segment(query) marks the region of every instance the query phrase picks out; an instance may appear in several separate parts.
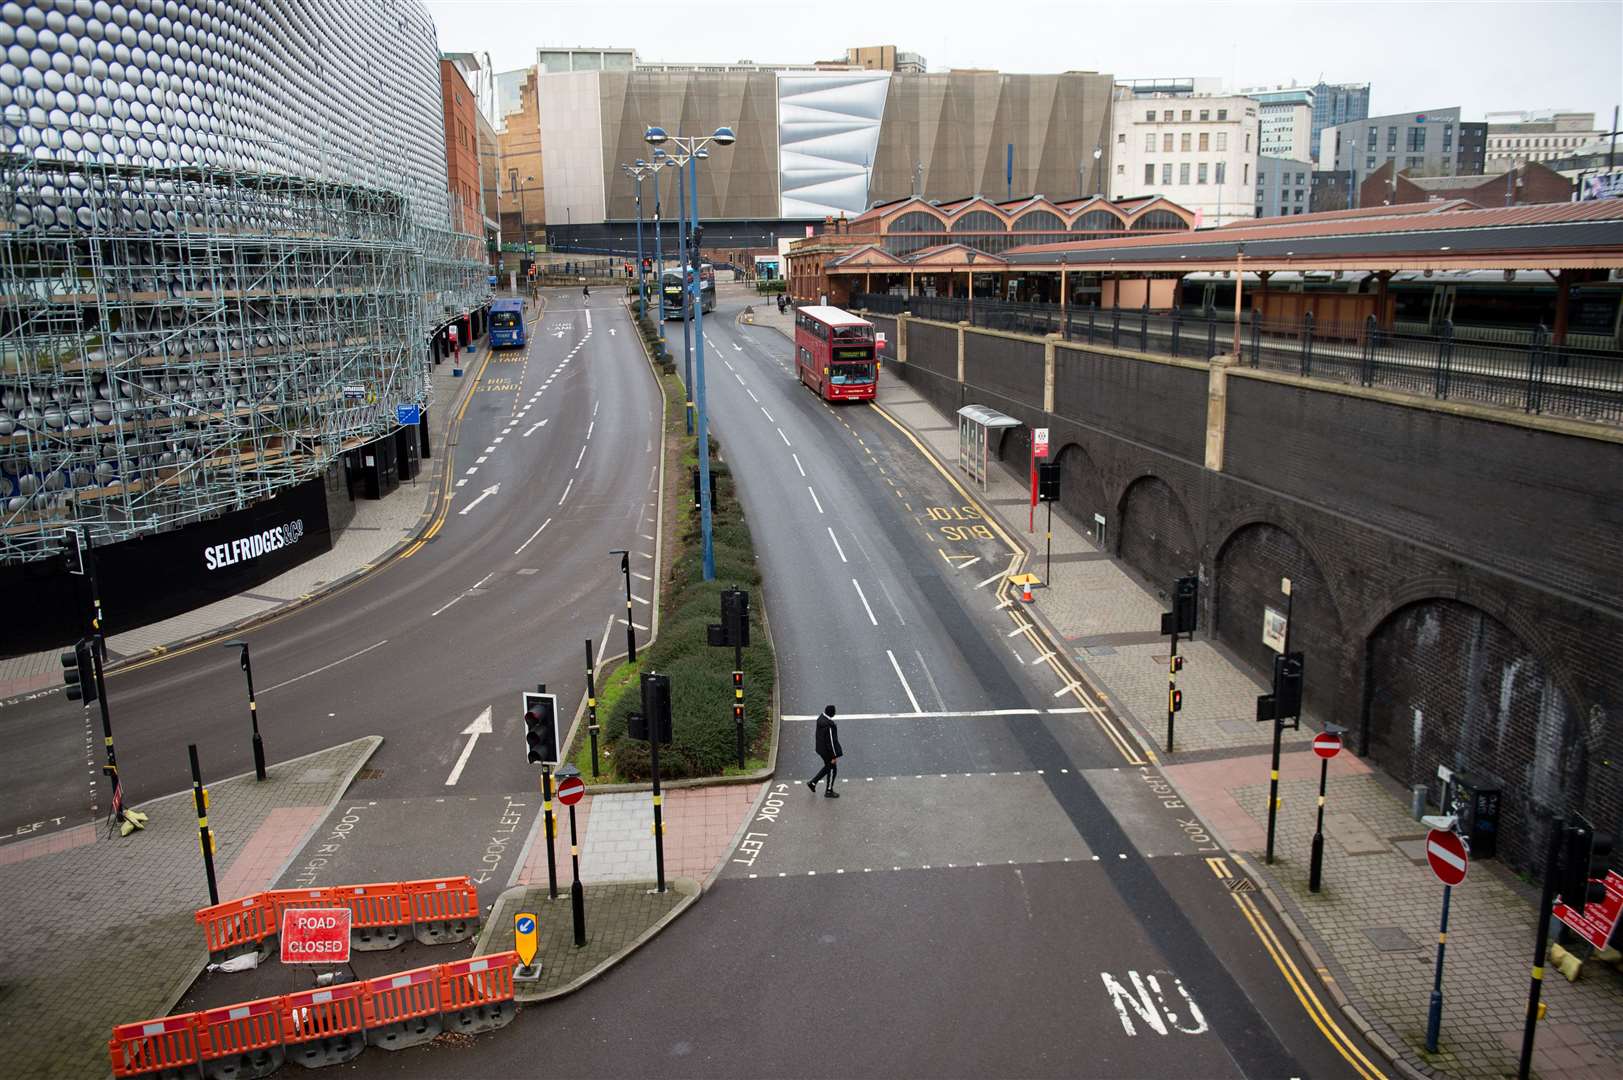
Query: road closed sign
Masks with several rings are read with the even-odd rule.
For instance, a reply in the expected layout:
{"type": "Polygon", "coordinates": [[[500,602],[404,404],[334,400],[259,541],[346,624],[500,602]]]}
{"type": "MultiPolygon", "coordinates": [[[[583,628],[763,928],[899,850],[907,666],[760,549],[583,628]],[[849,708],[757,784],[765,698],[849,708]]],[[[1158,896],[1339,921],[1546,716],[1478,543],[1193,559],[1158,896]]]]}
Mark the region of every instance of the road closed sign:
{"type": "Polygon", "coordinates": [[[280,956],[282,964],[348,964],[350,957],[351,911],[346,908],[290,908],[283,912],[280,934],[280,956]]]}

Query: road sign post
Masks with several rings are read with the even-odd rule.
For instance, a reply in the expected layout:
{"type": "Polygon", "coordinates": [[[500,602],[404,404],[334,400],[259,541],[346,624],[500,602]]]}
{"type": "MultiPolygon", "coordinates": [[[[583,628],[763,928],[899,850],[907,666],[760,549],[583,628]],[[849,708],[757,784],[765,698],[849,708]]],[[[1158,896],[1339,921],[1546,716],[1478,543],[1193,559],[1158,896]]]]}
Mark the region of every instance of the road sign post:
{"type": "Polygon", "coordinates": [[[515,949],[520,961],[520,966],[514,973],[515,980],[528,982],[538,980],[541,974],[540,966],[535,963],[539,945],[539,919],[535,912],[519,912],[514,915],[514,933],[515,949]]]}
{"type": "Polygon", "coordinates": [[[1339,725],[1327,724],[1325,730],[1314,738],[1312,745],[1313,751],[1321,760],[1321,772],[1318,797],[1316,830],[1312,842],[1309,889],[1315,894],[1320,891],[1322,880],[1323,848],[1323,831],[1326,797],[1328,763],[1342,750],[1342,733],[1346,730],[1339,725]]]}
{"type": "Polygon", "coordinates": [[[215,845],[208,819],[209,794],[202,784],[197,744],[188,744],[195,809],[198,821],[200,849],[203,857],[208,890],[211,906],[220,904],[213,856],[215,845]]]}
{"type": "MultiPolygon", "coordinates": [[[[1281,666],[1276,658],[1271,696],[1273,709],[1273,731],[1265,857],[1265,863],[1273,864],[1277,816],[1280,801],[1278,796],[1283,721],[1281,697],[1281,666]]],[[[1293,598],[1291,578],[1281,578],[1281,590],[1286,598],[1286,607],[1280,651],[1281,656],[1289,656],[1290,623],[1293,598]]],[[[1265,618],[1265,641],[1270,628],[1265,618]]]]}
{"type": "Polygon", "coordinates": [[[1437,1053],[1443,1002],[1442,985],[1448,923],[1452,888],[1465,880],[1469,861],[1467,846],[1463,838],[1450,829],[1432,829],[1426,837],[1426,856],[1431,869],[1444,886],[1444,890],[1434,974],[1434,986],[1431,992],[1425,1045],[1429,1053],[1437,1053]]]}
{"type": "Polygon", "coordinates": [[[1028,532],[1034,532],[1034,518],[1036,506],[1039,500],[1037,468],[1038,459],[1047,460],[1049,445],[1049,428],[1032,428],[1030,483],[1031,490],[1028,532]]]}
{"type": "Polygon", "coordinates": [[[579,847],[576,828],[576,805],[584,795],[586,788],[577,768],[571,762],[559,769],[558,800],[569,808],[570,840],[573,877],[571,889],[572,921],[575,947],[581,947],[587,944],[583,887],[580,879],[579,858],[579,847]]]}

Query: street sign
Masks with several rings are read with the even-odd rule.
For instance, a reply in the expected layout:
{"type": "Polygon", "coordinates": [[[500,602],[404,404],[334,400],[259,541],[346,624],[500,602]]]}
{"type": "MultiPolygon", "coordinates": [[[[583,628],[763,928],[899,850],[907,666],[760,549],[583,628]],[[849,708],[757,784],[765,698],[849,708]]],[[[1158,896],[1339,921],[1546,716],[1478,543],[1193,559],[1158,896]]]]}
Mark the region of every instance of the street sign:
{"type": "Polygon", "coordinates": [[[557,798],[563,805],[570,806],[579,802],[585,793],[586,787],[582,779],[577,776],[560,778],[557,788],[557,798]]]}
{"type": "Polygon", "coordinates": [[[1312,743],[1312,748],[1315,754],[1325,759],[1332,759],[1342,750],[1342,740],[1339,735],[1327,732],[1316,735],[1312,743]]]}
{"type": "Polygon", "coordinates": [[[1426,852],[1427,860],[1433,872],[1442,883],[1449,886],[1459,885],[1466,877],[1469,861],[1463,840],[1450,830],[1433,829],[1428,832],[1426,840],[1426,852]]]}
{"type": "Polygon", "coordinates": [[[1597,949],[1605,949],[1623,911],[1623,876],[1609,870],[1603,882],[1606,890],[1606,898],[1598,903],[1588,903],[1581,915],[1559,900],[1553,905],[1552,914],[1597,949]]]}
{"type": "Polygon", "coordinates": [[[421,423],[421,409],[419,405],[413,404],[397,404],[396,410],[397,422],[403,425],[415,425],[421,423]]]}
{"type": "Polygon", "coordinates": [[[538,949],[538,918],[534,913],[520,912],[514,916],[514,926],[515,948],[522,964],[527,967],[532,965],[538,949]]]}
{"type": "Polygon", "coordinates": [[[1035,457],[1044,457],[1048,456],[1049,440],[1049,428],[1033,428],[1033,453],[1035,457]]]}
{"type": "Polygon", "coordinates": [[[350,963],[351,910],[347,908],[288,908],[283,913],[280,936],[280,956],[282,964],[315,964],[338,965],[350,963]]]}
{"type": "Polygon", "coordinates": [[[342,396],[348,400],[363,400],[367,395],[366,389],[363,385],[349,384],[342,387],[342,396]]]}

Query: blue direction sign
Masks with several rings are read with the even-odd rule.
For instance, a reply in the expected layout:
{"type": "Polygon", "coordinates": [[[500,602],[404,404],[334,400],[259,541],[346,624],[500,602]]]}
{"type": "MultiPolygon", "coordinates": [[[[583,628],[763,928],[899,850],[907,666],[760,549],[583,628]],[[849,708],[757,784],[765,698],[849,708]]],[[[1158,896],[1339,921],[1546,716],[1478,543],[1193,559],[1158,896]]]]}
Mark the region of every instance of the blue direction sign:
{"type": "Polygon", "coordinates": [[[396,410],[397,422],[404,425],[417,424],[421,422],[421,406],[413,404],[397,404],[396,410]]]}

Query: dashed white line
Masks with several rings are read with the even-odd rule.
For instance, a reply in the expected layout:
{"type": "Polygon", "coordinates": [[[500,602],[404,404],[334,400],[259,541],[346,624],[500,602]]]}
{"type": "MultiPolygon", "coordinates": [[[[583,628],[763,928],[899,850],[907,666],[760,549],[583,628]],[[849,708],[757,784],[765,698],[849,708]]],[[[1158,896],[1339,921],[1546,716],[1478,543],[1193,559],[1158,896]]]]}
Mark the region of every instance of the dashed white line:
{"type": "Polygon", "coordinates": [[[571,479],[566,487],[566,489],[559,501],[559,505],[561,506],[567,498],[572,489],[573,479],[571,479]]]}
{"type": "Polygon", "coordinates": [[[837,552],[843,563],[848,563],[848,559],[845,555],[837,537],[830,526],[828,532],[833,542],[837,552]]]}
{"type": "Polygon", "coordinates": [[[385,639],[340,659],[259,691],[262,694],[287,686],[330,669],[348,661],[359,657],[386,644],[388,639],[385,639]]]}
{"type": "Polygon", "coordinates": [[[735,371],[733,373],[736,379],[741,386],[745,385],[744,381],[740,375],[735,371]]]}
{"type": "Polygon", "coordinates": [[[752,401],[759,403],[759,399],[753,392],[746,387],[746,393],[751,397],[752,401]]]}
{"type": "Polygon", "coordinates": [[[520,554],[532,541],[538,537],[541,533],[550,523],[552,519],[549,517],[519,548],[515,550],[514,555],[520,554]]]}
{"type": "Polygon", "coordinates": [[[851,581],[873,626],[877,626],[877,620],[857,580],[854,577],[851,581]]]}
{"type": "Polygon", "coordinates": [[[574,468],[578,470],[584,457],[587,447],[583,445],[574,467],[574,468]]]}
{"type": "Polygon", "coordinates": [[[792,453],[792,457],[802,477],[807,475],[803,467],[798,458],[797,454],[792,453]]]}
{"type": "Polygon", "coordinates": [[[595,420],[590,422],[586,436],[586,439],[589,440],[595,428],[595,420]]]}
{"type": "Polygon", "coordinates": [[[825,513],[825,512],[813,488],[808,485],[807,489],[813,500],[820,515],[825,513]]]}
{"type": "Polygon", "coordinates": [[[920,713],[920,707],[916,698],[900,668],[899,664],[891,650],[887,649],[887,655],[899,680],[902,684],[915,713],[920,713]]]}
{"type": "Polygon", "coordinates": [[[786,446],[792,446],[792,444],[780,427],[777,431],[786,446]]]}
{"type": "Polygon", "coordinates": [[[776,424],[775,420],[763,405],[760,409],[770,422],[776,424]]]}

